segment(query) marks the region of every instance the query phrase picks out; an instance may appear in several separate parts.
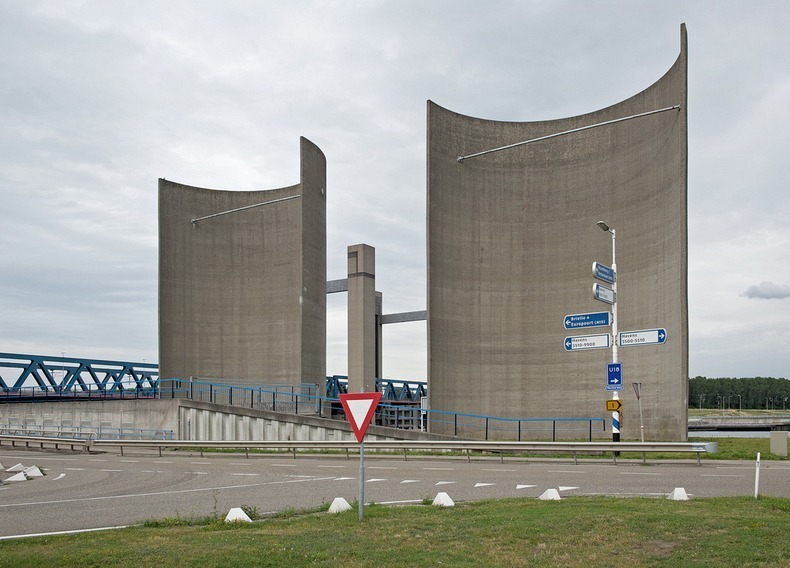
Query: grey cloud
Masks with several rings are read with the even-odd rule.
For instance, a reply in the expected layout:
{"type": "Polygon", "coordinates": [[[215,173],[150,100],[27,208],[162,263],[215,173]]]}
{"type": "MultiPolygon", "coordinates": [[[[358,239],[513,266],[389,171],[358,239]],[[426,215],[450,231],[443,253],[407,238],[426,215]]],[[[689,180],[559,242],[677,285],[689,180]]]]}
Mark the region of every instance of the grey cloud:
{"type": "Polygon", "coordinates": [[[757,285],[750,286],[742,295],[752,299],[782,299],[790,297],[790,286],[773,283],[773,282],[764,281],[757,285]]]}

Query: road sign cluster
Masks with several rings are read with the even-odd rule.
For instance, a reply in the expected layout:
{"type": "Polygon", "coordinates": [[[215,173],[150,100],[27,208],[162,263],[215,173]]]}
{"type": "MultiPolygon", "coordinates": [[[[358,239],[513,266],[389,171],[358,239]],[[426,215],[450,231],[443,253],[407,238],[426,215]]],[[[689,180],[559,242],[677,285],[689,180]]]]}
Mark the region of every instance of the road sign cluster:
{"type": "MultiPolygon", "coordinates": [[[[566,336],[564,340],[564,347],[566,351],[577,351],[612,347],[613,340],[617,346],[661,345],[667,341],[667,330],[663,328],[620,332],[615,336],[609,333],[579,336],[566,336]]],[[[592,262],[592,275],[596,279],[614,286],[610,288],[598,283],[593,284],[592,291],[594,299],[615,306],[617,299],[615,289],[615,284],[617,277],[616,272],[613,268],[597,262],[592,262]]],[[[598,312],[565,315],[563,321],[564,329],[569,330],[613,326],[613,316],[610,311],[598,312]]],[[[622,363],[612,363],[608,365],[606,391],[618,391],[623,389],[622,363]]]]}

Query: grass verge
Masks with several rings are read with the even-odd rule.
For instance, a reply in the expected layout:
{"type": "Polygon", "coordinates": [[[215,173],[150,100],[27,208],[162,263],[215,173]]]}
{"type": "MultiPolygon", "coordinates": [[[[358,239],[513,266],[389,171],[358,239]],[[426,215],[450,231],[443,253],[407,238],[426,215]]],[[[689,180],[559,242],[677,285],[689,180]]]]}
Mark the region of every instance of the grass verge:
{"type": "Polygon", "coordinates": [[[567,498],[561,501],[506,500],[466,503],[450,508],[423,506],[401,507],[366,506],[364,522],[358,523],[356,509],[337,515],[314,513],[274,518],[251,524],[226,524],[216,521],[200,526],[143,526],[120,530],[67,536],[43,537],[0,542],[0,567],[23,566],[199,566],[203,567],[268,566],[452,566],[560,566],[564,568],[620,565],[632,567],[655,566],[738,566],[787,567],[790,554],[790,499],[715,498],[681,502],[655,499],[567,498]]]}

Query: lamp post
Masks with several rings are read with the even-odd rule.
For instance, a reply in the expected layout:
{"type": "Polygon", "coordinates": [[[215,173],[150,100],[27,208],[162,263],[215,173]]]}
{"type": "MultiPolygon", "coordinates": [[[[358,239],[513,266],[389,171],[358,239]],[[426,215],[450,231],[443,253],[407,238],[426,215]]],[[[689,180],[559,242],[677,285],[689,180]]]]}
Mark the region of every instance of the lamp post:
{"type": "MultiPolygon", "coordinates": [[[[612,287],[614,298],[612,305],[612,363],[618,363],[618,339],[617,341],[618,327],[617,292],[616,241],[616,231],[603,221],[599,221],[595,224],[601,229],[611,234],[612,250],[612,269],[614,276],[612,287]]],[[[612,411],[612,436],[613,442],[620,442],[620,415],[619,411],[612,411]]],[[[618,390],[612,390],[612,400],[619,400],[618,390]]]]}

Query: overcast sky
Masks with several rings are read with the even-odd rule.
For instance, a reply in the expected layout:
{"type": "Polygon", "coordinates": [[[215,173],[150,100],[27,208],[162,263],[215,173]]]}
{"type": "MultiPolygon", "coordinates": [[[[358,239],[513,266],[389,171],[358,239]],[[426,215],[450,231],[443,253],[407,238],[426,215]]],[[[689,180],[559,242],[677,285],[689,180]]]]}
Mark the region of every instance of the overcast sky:
{"type": "MultiPolygon", "coordinates": [[[[617,103],[656,82],[679,55],[680,23],[687,23],[689,43],[689,282],[690,376],[790,376],[790,2],[779,1],[364,1],[156,1],[0,0],[0,352],[157,362],[157,178],[219,189],[268,189],[299,183],[299,136],[315,142],[327,156],[328,279],[345,278],[346,246],[364,242],[377,248],[377,288],[384,294],[384,313],[426,309],[426,99],[473,117],[530,122],[583,114],[617,103]]],[[[419,322],[384,327],[384,375],[404,379],[426,379],[426,324],[419,322]]],[[[328,296],[328,373],[346,373],[345,294],[328,296]]]]}

